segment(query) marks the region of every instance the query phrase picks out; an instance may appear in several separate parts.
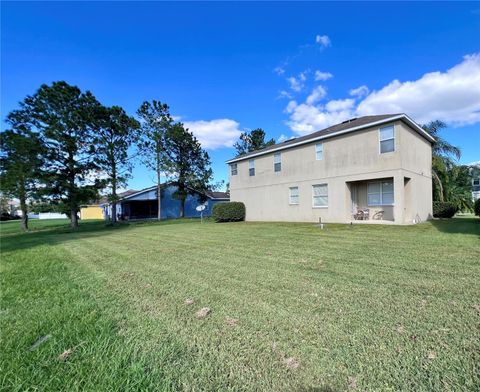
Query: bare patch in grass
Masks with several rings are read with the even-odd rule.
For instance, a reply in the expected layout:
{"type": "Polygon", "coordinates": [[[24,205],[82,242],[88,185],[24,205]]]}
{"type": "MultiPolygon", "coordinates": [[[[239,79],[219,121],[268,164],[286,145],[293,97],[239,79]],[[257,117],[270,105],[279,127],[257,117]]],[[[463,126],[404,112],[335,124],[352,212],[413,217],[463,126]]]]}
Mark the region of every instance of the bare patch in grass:
{"type": "Polygon", "coordinates": [[[473,307],[472,308],[477,311],[478,314],[480,314],[480,304],[475,304],[471,306],[473,307]]]}
{"type": "Polygon", "coordinates": [[[434,351],[430,351],[427,356],[428,359],[431,360],[435,359],[436,357],[436,353],[434,351]]]}
{"type": "Polygon", "coordinates": [[[289,357],[287,358],[283,358],[282,361],[283,365],[287,368],[293,370],[297,369],[300,365],[300,364],[299,360],[293,357],[289,357]]]}
{"type": "Polygon", "coordinates": [[[399,324],[398,326],[397,324],[396,331],[400,334],[402,334],[404,332],[404,328],[403,325],[399,324]]]}
{"type": "Polygon", "coordinates": [[[85,343],[84,340],[77,345],[73,347],[66,350],[58,356],[58,360],[63,361],[61,362],[66,362],[78,347],[79,347],[85,343]]]}
{"type": "Polygon", "coordinates": [[[204,307],[196,312],[196,317],[199,319],[203,319],[207,317],[211,312],[211,309],[207,307],[204,307]]]}
{"type": "Polygon", "coordinates": [[[356,389],[357,387],[357,378],[353,376],[349,376],[348,379],[348,388],[351,389],[356,389]]]}
{"type": "Polygon", "coordinates": [[[69,349],[67,350],[66,350],[58,356],[58,359],[63,362],[67,361],[71,354],[73,353],[73,349],[69,349]]]}
{"type": "Polygon", "coordinates": [[[195,301],[191,298],[187,298],[184,302],[185,305],[192,305],[194,302],[195,301]]]}
{"type": "Polygon", "coordinates": [[[239,320],[235,318],[227,317],[226,318],[226,324],[231,327],[236,327],[238,324],[239,320]]]}

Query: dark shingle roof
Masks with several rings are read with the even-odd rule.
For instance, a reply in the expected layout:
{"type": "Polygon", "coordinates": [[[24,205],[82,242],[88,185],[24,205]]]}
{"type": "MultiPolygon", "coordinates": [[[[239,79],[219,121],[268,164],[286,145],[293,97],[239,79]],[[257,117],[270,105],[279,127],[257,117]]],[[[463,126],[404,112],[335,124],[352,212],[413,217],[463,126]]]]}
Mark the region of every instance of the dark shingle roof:
{"type": "Polygon", "coordinates": [[[386,114],[384,115],[377,115],[365,116],[345,121],[339,124],[334,125],[324,129],[307,135],[292,139],[282,143],[278,143],[260,150],[257,150],[252,152],[232,159],[233,160],[239,160],[244,159],[252,155],[256,155],[276,149],[280,147],[285,148],[290,145],[324,136],[352,128],[363,126],[397,116],[402,114],[386,114]]]}
{"type": "Polygon", "coordinates": [[[226,192],[219,192],[215,191],[213,192],[208,192],[207,195],[208,196],[213,199],[229,199],[229,194],[226,192]]]}

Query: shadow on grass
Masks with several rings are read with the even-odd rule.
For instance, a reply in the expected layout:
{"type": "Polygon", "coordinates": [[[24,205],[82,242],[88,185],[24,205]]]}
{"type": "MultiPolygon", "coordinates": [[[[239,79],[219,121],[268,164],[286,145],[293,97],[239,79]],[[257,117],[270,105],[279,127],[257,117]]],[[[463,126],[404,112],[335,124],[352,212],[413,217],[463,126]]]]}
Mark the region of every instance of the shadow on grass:
{"type": "Polygon", "coordinates": [[[113,225],[105,224],[105,222],[100,220],[94,221],[80,221],[78,229],[72,229],[69,224],[69,221],[65,220],[57,224],[43,223],[45,226],[41,225],[36,227],[32,225],[32,230],[25,233],[19,230],[11,232],[7,231],[0,232],[0,252],[4,254],[22,249],[26,249],[48,244],[52,245],[78,238],[87,238],[108,235],[114,232],[121,231],[125,231],[137,227],[158,225],[159,226],[166,226],[190,223],[199,221],[199,219],[193,218],[183,218],[179,219],[167,219],[160,222],[153,220],[122,222],[113,225]]]}
{"type": "Polygon", "coordinates": [[[471,215],[464,216],[459,216],[454,218],[448,219],[435,219],[431,221],[432,226],[441,232],[453,234],[463,234],[476,235],[480,237],[480,219],[471,215]]]}
{"type": "Polygon", "coordinates": [[[26,249],[48,244],[52,245],[69,240],[76,237],[84,238],[109,234],[115,231],[128,229],[131,225],[127,224],[120,224],[113,226],[108,226],[102,221],[94,221],[92,222],[81,222],[77,229],[72,229],[68,223],[54,226],[38,227],[26,233],[21,232],[9,233],[8,234],[2,233],[0,247],[1,253],[4,254],[22,249],[26,249]]]}

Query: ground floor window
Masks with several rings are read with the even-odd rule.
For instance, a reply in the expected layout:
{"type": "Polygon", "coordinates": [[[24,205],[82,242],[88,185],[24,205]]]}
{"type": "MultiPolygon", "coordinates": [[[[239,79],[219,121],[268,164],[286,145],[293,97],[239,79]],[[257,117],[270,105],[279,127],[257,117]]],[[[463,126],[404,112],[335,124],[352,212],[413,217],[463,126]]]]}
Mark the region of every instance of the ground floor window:
{"type": "Polygon", "coordinates": [[[291,205],[295,205],[299,204],[299,191],[298,187],[290,187],[289,190],[289,204],[291,205]]]}
{"type": "Polygon", "coordinates": [[[328,185],[326,184],[318,184],[312,186],[313,200],[313,207],[327,207],[328,205],[328,185]]]}
{"type": "Polygon", "coordinates": [[[394,191],[393,180],[385,180],[387,181],[368,182],[367,195],[368,206],[394,205],[394,191]]]}

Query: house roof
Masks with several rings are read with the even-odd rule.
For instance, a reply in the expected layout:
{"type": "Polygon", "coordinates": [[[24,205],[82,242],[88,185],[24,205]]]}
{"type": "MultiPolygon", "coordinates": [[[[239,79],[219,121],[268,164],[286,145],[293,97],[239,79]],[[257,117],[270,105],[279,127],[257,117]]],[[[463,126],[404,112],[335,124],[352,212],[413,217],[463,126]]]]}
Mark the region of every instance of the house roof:
{"type": "Polygon", "coordinates": [[[213,199],[225,199],[229,200],[229,194],[226,192],[218,192],[214,191],[216,192],[208,192],[207,195],[208,196],[213,199]]]}
{"type": "Polygon", "coordinates": [[[390,114],[365,116],[348,120],[313,133],[280,143],[228,160],[227,163],[232,163],[257,156],[263,155],[272,152],[286,149],[311,142],[316,140],[320,140],[346,133],[362,130],[371,126],[378,125],[396,120],[400,120],[405,122],[427,140],[433,143],[434,139],[409,117],[405,114],[402,113],[398,114],[390,114]]]}

